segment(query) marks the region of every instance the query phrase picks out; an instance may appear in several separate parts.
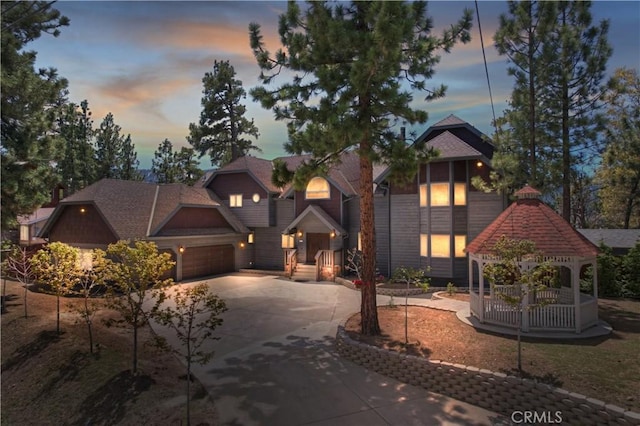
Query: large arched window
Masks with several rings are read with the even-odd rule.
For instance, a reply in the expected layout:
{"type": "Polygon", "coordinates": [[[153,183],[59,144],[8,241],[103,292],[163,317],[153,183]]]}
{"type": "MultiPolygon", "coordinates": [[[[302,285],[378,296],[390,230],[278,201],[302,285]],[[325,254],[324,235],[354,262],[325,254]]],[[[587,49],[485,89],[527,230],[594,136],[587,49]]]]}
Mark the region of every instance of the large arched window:
{"type": "Polygon", "coordinates": [[[321,177],[313,177],[309,182],[306,188],[306,192],[305,199],[330,199],[330,188],[329,184],[327,180],[321,177]]]}

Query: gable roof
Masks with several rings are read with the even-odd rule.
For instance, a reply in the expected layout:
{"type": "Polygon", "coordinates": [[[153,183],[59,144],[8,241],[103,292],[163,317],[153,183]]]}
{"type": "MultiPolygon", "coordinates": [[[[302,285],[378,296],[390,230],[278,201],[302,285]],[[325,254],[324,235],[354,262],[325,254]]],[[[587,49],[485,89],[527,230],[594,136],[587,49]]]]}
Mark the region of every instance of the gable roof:
{"type": "Polygon", "coordinates": [[[519,198],[505,210],[466,247],[466,252],[474,254],[491,254],[495,243],[503,236],[515,239],[534,241],[537,249],[547,256],[595,257],[598,253],[598,248],[576,230],[556,212],[539,199],[540,192],[528,186],[514,194],[519,198]]]}
{"type": "MultiPolygon", "coordinates": [[[[449,131],[447,130],[427,142],[427,147],[431,147],[438,150],[440,154],[434,161],[445,160],[454,160],[473,159],[484,158],[483,154],[449,131]]],[[[484,161],[488,161],[485,157],[484,161]]]]}
{"type": "Polygon", "coordinates": [[[248,232],[248,230],[226,207],[221,204],[213,192],[205,188],[196,188],[181,184],[173,184],[161,185],[145,182],[110,179],[103,179],[62,200],[41,232],[46,235],[66,206],[81,204],[93,204],[118,239],[137,239],[152,236],[181,208],[187,206],[217,208],[223,216],[236,232],[248,232]]]}
{"type": "Polygon", "coordinates": [[[272,161],[255,157],[247,155],[237,159],[222,167],[210,173],[207,180],[201,185],[206,188],[215,178],[217,176],[221,174],[245,172],[251,175],[255,181],[261,185],[267,192],[276,193],[280,193],[281,189],[274,185],[271,180],[273,168],[272,161]]]}
{"type": "Polygon", "coordinates": [[[311,214],[314,215],[329,229],[335,230],[337,235],[345,235],[346,231],[325,211],[320,207],[316,205],[309,205],[306,209],[291,222],[283,232],[283,234],[288,234],[294,228],[307,216],[311,214]]]}

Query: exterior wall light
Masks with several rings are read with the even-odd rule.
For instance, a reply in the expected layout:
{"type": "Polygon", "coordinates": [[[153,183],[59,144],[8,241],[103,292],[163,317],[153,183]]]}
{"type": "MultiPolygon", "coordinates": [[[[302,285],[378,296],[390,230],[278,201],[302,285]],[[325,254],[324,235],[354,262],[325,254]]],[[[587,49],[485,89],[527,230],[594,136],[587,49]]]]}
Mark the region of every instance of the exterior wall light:
{"type": "Polygon", "coordinates": [[[239,246],[242,250],[243,249],[245,248],[245,244],[242,240],[239,244],[239,246]]]}
{"type": "Polygon", "coordinates": [[[483,163],[482,161],[477,161],[476,165],[478,168],[482,168],[484,164],[483,163]]]}
{"type": "Polygon", "coordinates": [[[302,230],[298,230],[297,232],[297,236],[298,238],[302,238],[303,234],[303,231],[302,230]]]}
{"type": "Polygon", "coordinates": [[[252,231],[250,234],[249,232],[247,239],[249,244],[253,244],[254,242],[254,234],[252,231]]]}
{"type": "Polygon", "coordinates": [[[185,252],[185,247],[182,245],[180,245],[178,249],[179,253],[182,254],[185,252]]]}
{"type": "Polygon", "coordinates": [[[83,214],[86,212],[86,209],[83,207],[80,208],[80,213],[83,214]]]}
{"type": "Polygon", "coordinates": [[[333,229],[330,233],[330,238],[332,238],[332,239],[336,237],[336,231],[334,230],[333,229]]]}

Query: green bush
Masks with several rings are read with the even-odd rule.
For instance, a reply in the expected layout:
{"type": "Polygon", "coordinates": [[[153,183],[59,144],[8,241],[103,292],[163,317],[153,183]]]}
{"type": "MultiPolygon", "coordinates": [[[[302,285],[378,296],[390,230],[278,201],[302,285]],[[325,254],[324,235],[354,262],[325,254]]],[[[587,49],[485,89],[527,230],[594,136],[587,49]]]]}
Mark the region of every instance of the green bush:
{"type": "Polygon", "coordinates": [[[600,247],[601,252],[598,256],[597,262],[598,264],[598,292],[600,297],[618,297],[622,296],[621,269],[622,259],[619,257],[614,255],[611,248],[602,244],[600,247]]]}
{"type": "Polygon", "coordinates": [[[621,291],[623,296],[628,297],[640,298],[640,242],[637,242],[635,246],[623,257],[621,262],[622,270],[621,291]]]}

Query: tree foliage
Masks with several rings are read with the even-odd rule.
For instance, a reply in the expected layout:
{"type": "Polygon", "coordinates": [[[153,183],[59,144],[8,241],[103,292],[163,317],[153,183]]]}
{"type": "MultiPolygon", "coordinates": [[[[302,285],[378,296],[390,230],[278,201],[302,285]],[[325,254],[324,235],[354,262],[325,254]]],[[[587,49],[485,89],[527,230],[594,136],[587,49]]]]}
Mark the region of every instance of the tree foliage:
{"type": "Polygon", "coordinates": [[[74,103],[67,103],[61,107],[58,119],[58,130],[64,145],[64,152],[58,166],[63,186],[71,194],[95,182],[96,172],[95,168],[94,149],[91,142],[93,135],[91,112],[88,105],[88,101],[84,100],[78,106],[74,103]]]}
{"type": "Polygon", "coordinates": [[[61,142],[55,131],[54,123],[56,106],[61,105],[66,95],[67,81],[59,77],[53,68],[35,70],[36,52],[25,49],[27,45],[44,34],[59,36],[60,28],[69,24],[69,20],[53,7],[51,2],[38,1],[30,2],[2,1],[1,6],[1,68],[0,91],[1,102],[0,109],[1,122],[0,159],[2,165],[1,182],[1,223],[3,229],[15,225],[17,216],[29,213],[49,200],[51,190],[59,179],[52,164],[61,156],[61,142]]]}
{"type": "Polygon", "coordinates": [[[152,171],[155,176],[158,183],[166,184],[171,183],[183,183],[191,185],[197,181],[203,175],[203,171],[199,168],[194,149],[183,147],[178,151],[174,151],[171,141],[165,139],[154,153],[154,159],[152,159],[152,171]]]}
{"type": "Polygon", "coordinates": [[[109,245],[106,251],[96,250],[95,265],[97,275],[103,284],[108,284],[109,288],[107,294],[108,306],[121,314],[122,319],[116,322],[123,322],[131,327],[133,331],[133,355],[132,372],[137,374],[138,364],[138,334],[139,328],[147,324],[150,309],[145,305],[153,299],[152,290],[166,286],[173,282],[171,278],[165,279],[164,274],[170,270],[175,264],[168,253],[159,253],[155,243],[146,241],[137,241],[132,244],[128,241],[123,240],[109,245]]]}
{"type": "Polygon", "coordinates": [[[169,304],[162,306],[168,296],[165,291],[160,292],[158,303],[153,312],[153,318],[162,325],[169,328],[176,336],[183,349],[173,348],[173,352],[185,361],[187,372],[187,387],[186,391],[187,399],[187,425],[190,425],[190,407],[191,393],[190,388],[192,363],[205,364],[210,360],[214,353],[212,349],[204,349],[203,345],[220,338],[212,336],[214,331],[224,321],[218,316],[227,310],[225,302],[216,295],[210,292],[209,287],[204,282],[192,287],[177,288],[175,294],[171,295],[169,304]]]}
{"type": "Polygon", "coordinates": [[[52,242],[34,254],[31,261],[36,278],[42,284],[45,291],[56,296],[57,317],[56,328],[57,335],[61,333],[60,328],[60,297],[69,294],[80,281],[82,274],[78,249],[61,242],[52,242]]]}
{"type": "Polygon", "coordinates": [[[445,86],[429,90],[427,84],[439,59],[438,50],[449,51],[456,42],[470,40],[471,14],[467,9],[462,19],[438,36],[432,33],[432,21],[423,2],[355,2],[347,4],[311,1],[303,12],[297,2],[289,2],[287,10],[279,19],[279,33],[283,47],[272,56],[265,48],[259,23],[250,24],[250,43],[261,71],[262,86],[252,89],[251,94],[264,108],[273,110],[276,120],[286,120],[289,139],[284,149],[291,154],[309,153],[311,157],[292,173],[280,165],[280,175],[288,174],[297,189],[303,187],[311,176],[324,173],[340,159],[342,153],[355,150],[360,156],[360,226],[362,246],[362,280],[370,284],[363,286],[361,307],[362,333],[371,335],[379,334],[375,295],[375,247],[373,205],[373,163],[390,165],[394,179],[405,177],[416,173],[421,146],[408,145],[397,137],[392,127],[402,120],[410,124],[426,122],[427,112],[410,107],[413,97],[411,90],[426,91],[428,100],[444,96],[445,86]],[[283,69],[292,74],[292,81],[276,87],[270,85],[283,69]]]}
{"type": "Polygon", "coordinates": [[[609,107],[606,116],[607,120],[606,145],[601,164],[596,174],[596,181],[600,188],[598,192],[602,205],[602,213],[608,226],[627,228],[640,228],[640,79],[637,71],[623,68],[615,71],[614,78],[606,95],[609,107]]]}
{"type": "Polygon", "coordinates": [[[603,82],[606,65],[612,51],[607,41],[608,20],[593,26],[590,12],[591,2],[555,2],[528,1],[524,2],[509,2],[509,14],[501,16],[499,28],[494,37],[499,54],[507,56],[510,63],[509,72],[515,80],[509,107],[497,121],[494,140],[497,144],[492,166],[499,172],[493,176],[498,188],[510,193],[527,183],[552,196],[560,191],[563,217],[568,221],[575,217],[571,214],[572,202],[571,192],[580,167],[593,162],[599,152],[598,133],[602,128],[602,120],[599,111],[602,106],[603,82]]]}
{"type": "Polygon", "coordinates": [[[236,73],[234,67],[227,61],[214,61],[213,71],[206,73],[202,80],[204,88],[201,104],[203,108],[198,123],[190,123],[188,141],[198,153],[200,157],[208,154],[212,165],[220,167],[248,153],[253,150],[260,151],[246,136],[259,137],[258,130],[253,121],[245,118],[246,107],[240,103],[247,96],[240,80],[235,78],[236,73]]]}

